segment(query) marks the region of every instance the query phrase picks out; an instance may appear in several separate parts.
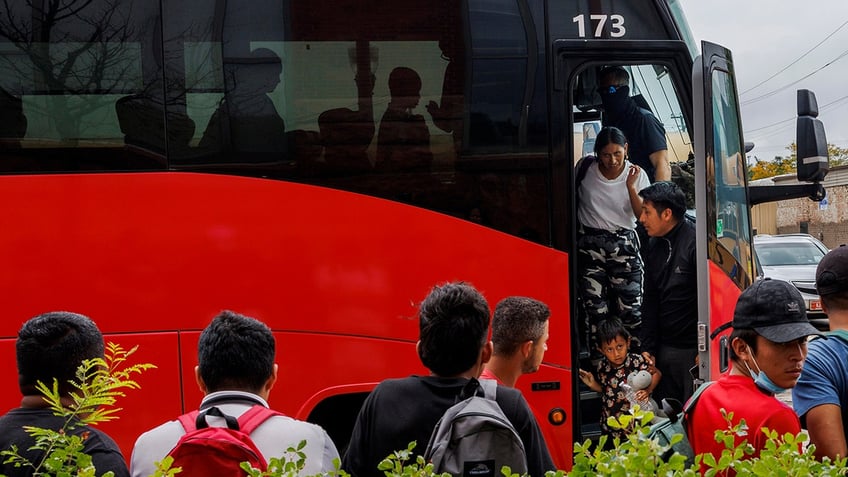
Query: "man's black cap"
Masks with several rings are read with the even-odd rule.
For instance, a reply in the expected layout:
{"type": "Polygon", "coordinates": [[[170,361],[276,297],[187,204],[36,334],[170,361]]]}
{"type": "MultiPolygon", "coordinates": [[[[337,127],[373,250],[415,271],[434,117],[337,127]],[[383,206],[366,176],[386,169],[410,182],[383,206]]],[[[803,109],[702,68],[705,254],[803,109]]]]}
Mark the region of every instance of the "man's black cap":
{"type": "Polygon", "coordinates": [[[848,291],[848,246],[843,244],[827,253],[818,264],[816,272],[816,287],[819,295],[828,295],[848,291]]]}
{"type": "Polygon", "coordinates": [[[776,343],[786,343],[811,335],[822,335],[819,331],[811,325],[806,316],[806,304],[797,288],[788,282],[780,280],[766,278],[756,282],[741,293],[736,305],[732,325],[733,329],[752,329],[765,338],[776,343]]]}

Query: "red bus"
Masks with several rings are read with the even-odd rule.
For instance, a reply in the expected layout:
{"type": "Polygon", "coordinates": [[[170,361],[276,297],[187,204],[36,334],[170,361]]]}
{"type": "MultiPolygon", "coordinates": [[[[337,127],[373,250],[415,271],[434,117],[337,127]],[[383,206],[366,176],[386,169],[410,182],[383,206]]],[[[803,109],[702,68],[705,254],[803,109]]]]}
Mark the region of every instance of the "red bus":
{"type": "Polygon", "coordinates": [[[731,55],[720,46],[694,45],[678,1],[546,0],[458,0],[369,2],[361,0],[148,1],[70,0],[58,3],[13,2],[0,12],[0,285],[5,312],[0,328],[0,381],[7,391],[0,400],[2,410],[18,405],[13,339],[24,320],[48,310],[70,310],[91,316],[109,339],[125,346],[141,345],[136,359],[159,366],[138,379],[143,388],[122,400],[122,419],[102,427],[118,441],[127,457],[138,434],[199,404],[201,396],[193,378],[199,332],[219,310],[230,309],[264,320],[276,333],[281,377],[270,398],[273,408],[325,426],[342,452],[362,400],[381,379],[425,372],[416,355],[416,304],[435,283],[461,279],[475,284],[493,304],[507,295],[528,295],[547,302],[552,310],[551,335],[543,369],[520,380],[518,385],[535,411],[558,467],[571,467],[572,443],[597,434],[597,396],[581,390],[575,369],[586,352],[576,301],[574,167],[603,117],[595,87],[601,67],[620,64],[631,72],[633,93],[663,122],[676,179],[687,185],[697,218],[700,298],[700,379],[712,379],[726,366],[721,338],[708,332],[729,319],[737,295],[754,280],[747,167],[731,55]]]}

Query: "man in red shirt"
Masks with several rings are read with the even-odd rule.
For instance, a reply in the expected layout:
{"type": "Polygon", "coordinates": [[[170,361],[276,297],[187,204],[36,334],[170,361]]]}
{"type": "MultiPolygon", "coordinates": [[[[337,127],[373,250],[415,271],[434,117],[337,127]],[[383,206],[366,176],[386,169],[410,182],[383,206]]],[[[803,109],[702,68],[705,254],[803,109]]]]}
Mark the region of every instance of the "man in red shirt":
{"type": "Polygon", "coordinates": [[[549,336],[549,325],[550,309],[542,302],[528,297],[512,296],[502,300],[497,304],[492,321],[492,341],[494,347],[492,357],[486,364],[480,379],[495,379],[500,384],[514,388],[518,379],[523,374],[536,372],[540,366],[547,347],[547,340],[549,336]]]}
{"type": "Polygon", "coordinates": [[[782,280],[762,279],[743,291],[737,302],[732,323],[733,331],[730,336],[730,356],[732,363],[730,371],[704,391],[687,421],[687,433],[695,454],[712,453],[718,461],[726,445],[715,442],[715,431],[730,428],[722,413],[722,409],[733,414],[732,425],[744,419],[748,429],[747,435],[735,438],[737,446],[744,438],[754,447],[757,456],[768,440],[760,428],[765,427],[782,435],[787,433],[798,434],[801,430],[799,419],[791,408],[774,396],[794,387],[799,378],[807,352],[807,337],[820,334],[807,320],[805,303],[798,290],[791,284],[782,280]]]}

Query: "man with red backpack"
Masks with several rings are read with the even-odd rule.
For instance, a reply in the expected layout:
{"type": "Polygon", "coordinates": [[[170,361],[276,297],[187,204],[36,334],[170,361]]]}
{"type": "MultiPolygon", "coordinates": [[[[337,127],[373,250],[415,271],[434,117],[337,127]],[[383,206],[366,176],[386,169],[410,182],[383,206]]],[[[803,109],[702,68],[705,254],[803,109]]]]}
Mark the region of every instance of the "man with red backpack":
{"type": "Polygon", "coordinates": [[[334,469],[333,460],[339,457],[336,447],[326,432],[319,426],[290,418],[268,408],[267,399],[277,377],[277,366],[275,362],[275,341],[270,329],[261,321],[224,310],[201,333],[198,348],[197,382],[205,395],[199,409],[163,424],[143,434],[137,439],[132,454],[130,470],[132,476],[147,477],[155,472],[157,463],[169,455],[175,458],[171,468],[182,467],[180,476],[203,475],[246,475],[238,467],[242,461],[264,470],[269,458],[283,456],[287,448],[296,446],[305,439],[306,445],[301,451],[306,455],[303,475],[313,475],[334,469]]]}

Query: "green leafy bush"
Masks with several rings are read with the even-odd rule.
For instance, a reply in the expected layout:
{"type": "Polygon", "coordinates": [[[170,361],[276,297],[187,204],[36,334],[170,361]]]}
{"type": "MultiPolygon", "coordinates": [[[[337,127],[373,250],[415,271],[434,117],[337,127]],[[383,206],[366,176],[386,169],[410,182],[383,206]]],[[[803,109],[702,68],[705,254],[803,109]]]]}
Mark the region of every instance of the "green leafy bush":
{"type": "MultiPolygon", "coordinates": [[[[614,438],[611,447],[607,449],[607,436],[594,443],[589,440],[574,444],[574,465],[570,472],[561,470],[547,472],[545,477],[646,476],[686,477],[699,475],[699,468],[704,467],[706,477],[730,475],[749,476],[848,476],[845,457],[832,462],[828,457],[818,461],[814,456],[815,446],[810,444],[805,433],[780,435],[775,431],[760,429],[767,437],[766,447],[758,453],[748,442],[749,430],[744,420],[734,423],[733,414],[722,411],[728,425],[727,429],[715,431],[715,439],[726,446],[717,460],[712,454],[696,455],[695,463],[688,465],[684,456],[676,453],[666,460],[659,458],[684,437],[678,434],[665,446],[649,436],[650,423],[655,414],[634,407],[630,412],[607,421],[612,428],[628,430],[627,439],[614,438]]],[[[109,342],[105,359],[86,360],[78,369],[70,406],[66,406],[58,392],[58,382],[51,387],[39,382],[38,388],[55,414],[65,419],[65,427],[57,431],[32,427],[24,428],[36,441],[35,448],[45,452],[42,462],[32,463],[21,457],[16,446],[0,452],[6,463],[32,468],[36,477],[57,476],[93,477],[97,474],[89,456],[82,452],[86,434],[71,434],[72,429],[116,419],[119,408],[114,407],[117,398],[124,396],[124,389],[138,389],[138,384],[131,379],[133,375],[155,367],[151,364],[126,365],[126,360],[137,348],[126,351],[119,346],[109,342]]],[[[395,451],[379,464],[378,469],[388,477],[450,477],[433,471],[433,465],[412,452],[417,444],[412,441],[406,449],[395,451]]],[[[246,477],[296,477],[305,469],[305,440],[288,449],[283,456],[270,458],[268,469],[263,471],[242,463],[246,477]]],[[[154,477],[172,477],[180,473],[181,468],[171,468],[173,460],[166,456],[158,465],[154,477]]],[[[337,458],[334,470],[319,475],[330,477],[351,477],[341,467],[337,458]]],[[[505,477],[520,477],[505,466],[501,471],[505,477]]]]}
{"type": "Polygon", "coordinates": [[[589,440],[574,445],[575,464],[568,476],[610,475],[615,476],[671,476],[678,477],[699,475],[699,470],[703,464],[706,477],[732,475],[745,476],[848,476],[845,457],[833,462],[828,457],[818,461],[814,456],[815,446],[807,444],[808,436],[803,432],[796,435],[789,433],[782,435],[765,428],[757,430],[767,435],[767,444],[758,454],[748,440],[749,430],[743,418],[734,424],[732,413],[722,412],[728,425],[727,429],[715,431],[715,441],[726,446],[717,460],[712,454],[697,455],[692,465],[687,466],[683,455],[675,454],[665,462],[659,457],[683,437],[679,434],[668,446],[660,445],[656,439],[648,437],[649,423],[655,416],[650,412],[644,413],[636,405],[630,413],[608,420],[610,426],[619,429],[630,429],[630,433],[624,442],[614,438],[612,449],[604,450],[607,439],[603,436],[594,448],[589,440]]]}

